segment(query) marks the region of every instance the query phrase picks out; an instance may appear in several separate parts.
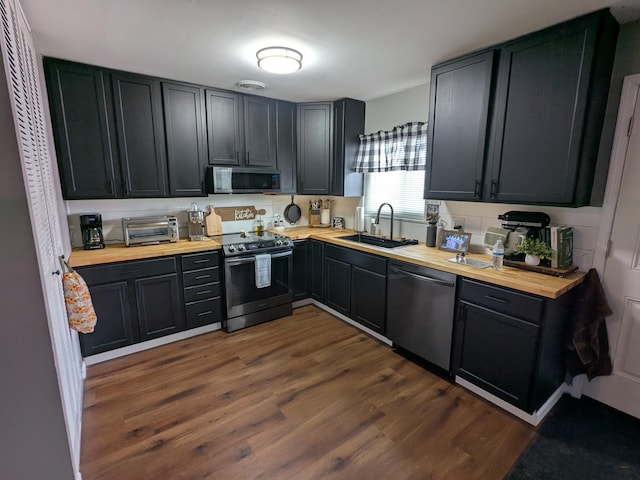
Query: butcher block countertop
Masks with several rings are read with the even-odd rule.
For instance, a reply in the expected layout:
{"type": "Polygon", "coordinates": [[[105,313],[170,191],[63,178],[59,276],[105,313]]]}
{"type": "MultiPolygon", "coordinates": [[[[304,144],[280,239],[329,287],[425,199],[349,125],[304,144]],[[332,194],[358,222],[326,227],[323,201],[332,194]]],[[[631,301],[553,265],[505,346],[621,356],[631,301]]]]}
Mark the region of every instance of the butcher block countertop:
{"type": "Polygon", "coordinates": [[[127,247],[124,243],[112,244],[107,244],[104,249],[88,250],[77,248],[72,251],[69,262],[71,267],[77,267],[86,266],[157,257],[200,252],[221,249],[221,244],[207,237],[204,241],[190,241],[185,239],[179,240],[174,243],[166,243],[154,245],[127,247]]]}
{"type": "MultiPolygon", "coordinates": [[[[468,278],[482,281],[549,298],[557,298],[583,281],[585,272],[575,272],[562,278],[542,274],[506,266],[500,272],[489,268],[479,269],[447,261],[456,255],[452,252],[442,251],[421,244],[388,249],[341,239],[339,237],[356,233],[351,230],[337,230],[329,228],[294,227],[281,230],[270,230],[288,236],[294,240],[310,238],[360,251],[441,270],[468,278]]],[[[96,265],[116,262],[214,250],[220,249],[222,245],[208,238],[203,241],[191,241],[184,239],[177,242],[146,246],[127,247],[123,244],[109,244],[104,249],[94,250],[73,249],[69,262],[72,267],[96,265]]],[[[490,254],[469,254],[468,257],[491,262],[490,254]]]]}
{"type": "MultiPolygon", "coordinates": [[[[308,238],[320,240],[324,242],[386,257],[392,259],[420,265],[448,272],[468,278],[482,281],[549,298],[557,298],[582,282],[586,272],[575,272],[561,278],[506,266],[500,272],[490,268],[479,269],[447,261],[456,254],[427,246],[423,243],[390,249],[340,239],[339,237],[356,233],[350,230],[336,230],[328,228],[293,227],[280,232],[295,240],[308,238]]],[[[469,254],[467,257],[491,262],[491,256],[486,254],[469,254]]]]}

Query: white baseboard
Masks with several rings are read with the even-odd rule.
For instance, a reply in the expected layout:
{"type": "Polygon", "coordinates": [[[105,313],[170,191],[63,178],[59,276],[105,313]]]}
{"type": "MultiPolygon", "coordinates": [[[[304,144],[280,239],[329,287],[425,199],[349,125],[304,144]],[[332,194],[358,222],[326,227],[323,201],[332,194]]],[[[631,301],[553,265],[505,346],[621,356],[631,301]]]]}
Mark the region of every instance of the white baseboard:
{"type": "Polygon", "coordinates": [[[490,393],[462,378],[456,376],[454,381],[458,384],[506,411],[532,425],[537,426],[544,418],[567,390],[567,384],[561,384],[558,388],[539,409],[530,414],[512,405],[490,393]]]}
{"type": "Polygon", "coordinates": [[[221,322],[195,328],[174,334],[128,346],[102,353],[86,357],[84,359],[85,364],[90,366],[99,363],[146,350],[159,346],[168,344],[177,341],[189,338],[221,329],[221,322]]]}

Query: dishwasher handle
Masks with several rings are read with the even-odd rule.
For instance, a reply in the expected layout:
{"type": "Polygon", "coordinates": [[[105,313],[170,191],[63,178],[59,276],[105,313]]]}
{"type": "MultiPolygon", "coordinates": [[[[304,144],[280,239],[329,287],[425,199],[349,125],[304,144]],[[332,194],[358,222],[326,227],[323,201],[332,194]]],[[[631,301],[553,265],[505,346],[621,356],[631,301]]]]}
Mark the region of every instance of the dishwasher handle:
{"type": "Polygon", "coordinates": [[[418,280],[447,287],[454,287],[455,285],[454,283],[448,282],[438,279],[431,277],[413,273],[403,269],[392,267],[392,273],[399,273],[413,278],[418,280]]]}

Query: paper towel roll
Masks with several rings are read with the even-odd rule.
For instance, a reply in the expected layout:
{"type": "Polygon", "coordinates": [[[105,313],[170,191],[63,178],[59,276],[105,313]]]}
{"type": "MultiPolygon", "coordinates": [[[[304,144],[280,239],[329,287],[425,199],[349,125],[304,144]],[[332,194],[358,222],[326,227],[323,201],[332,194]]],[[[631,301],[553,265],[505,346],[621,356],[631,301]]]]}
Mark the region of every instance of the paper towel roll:
{"type": "Polygon", "coordinates": [[[321,224],[326,225],[330,224],[330,209],[322,209],[321,212],[321,224]]]}
{"type": "Polygon", "coordinates": [[[365,219],[364,208],[359,206],[355,208],[355,218],[354,225],[355,231],[360,232],[366,231],[365,230],[365,219]]]}

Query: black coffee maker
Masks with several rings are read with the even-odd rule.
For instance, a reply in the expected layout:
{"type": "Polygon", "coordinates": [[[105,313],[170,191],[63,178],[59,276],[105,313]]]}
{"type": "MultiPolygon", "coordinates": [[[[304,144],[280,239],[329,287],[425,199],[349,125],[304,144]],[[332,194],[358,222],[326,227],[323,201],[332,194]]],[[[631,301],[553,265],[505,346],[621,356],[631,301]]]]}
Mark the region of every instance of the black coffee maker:
{"type": "Polygon", "coordinates": [[[100,214],[89,214],[85,215],[80,215],[80,221],[83,243],[85,250],[104,248],[104,240],[102,230],[102,220],[100,214]]]}

